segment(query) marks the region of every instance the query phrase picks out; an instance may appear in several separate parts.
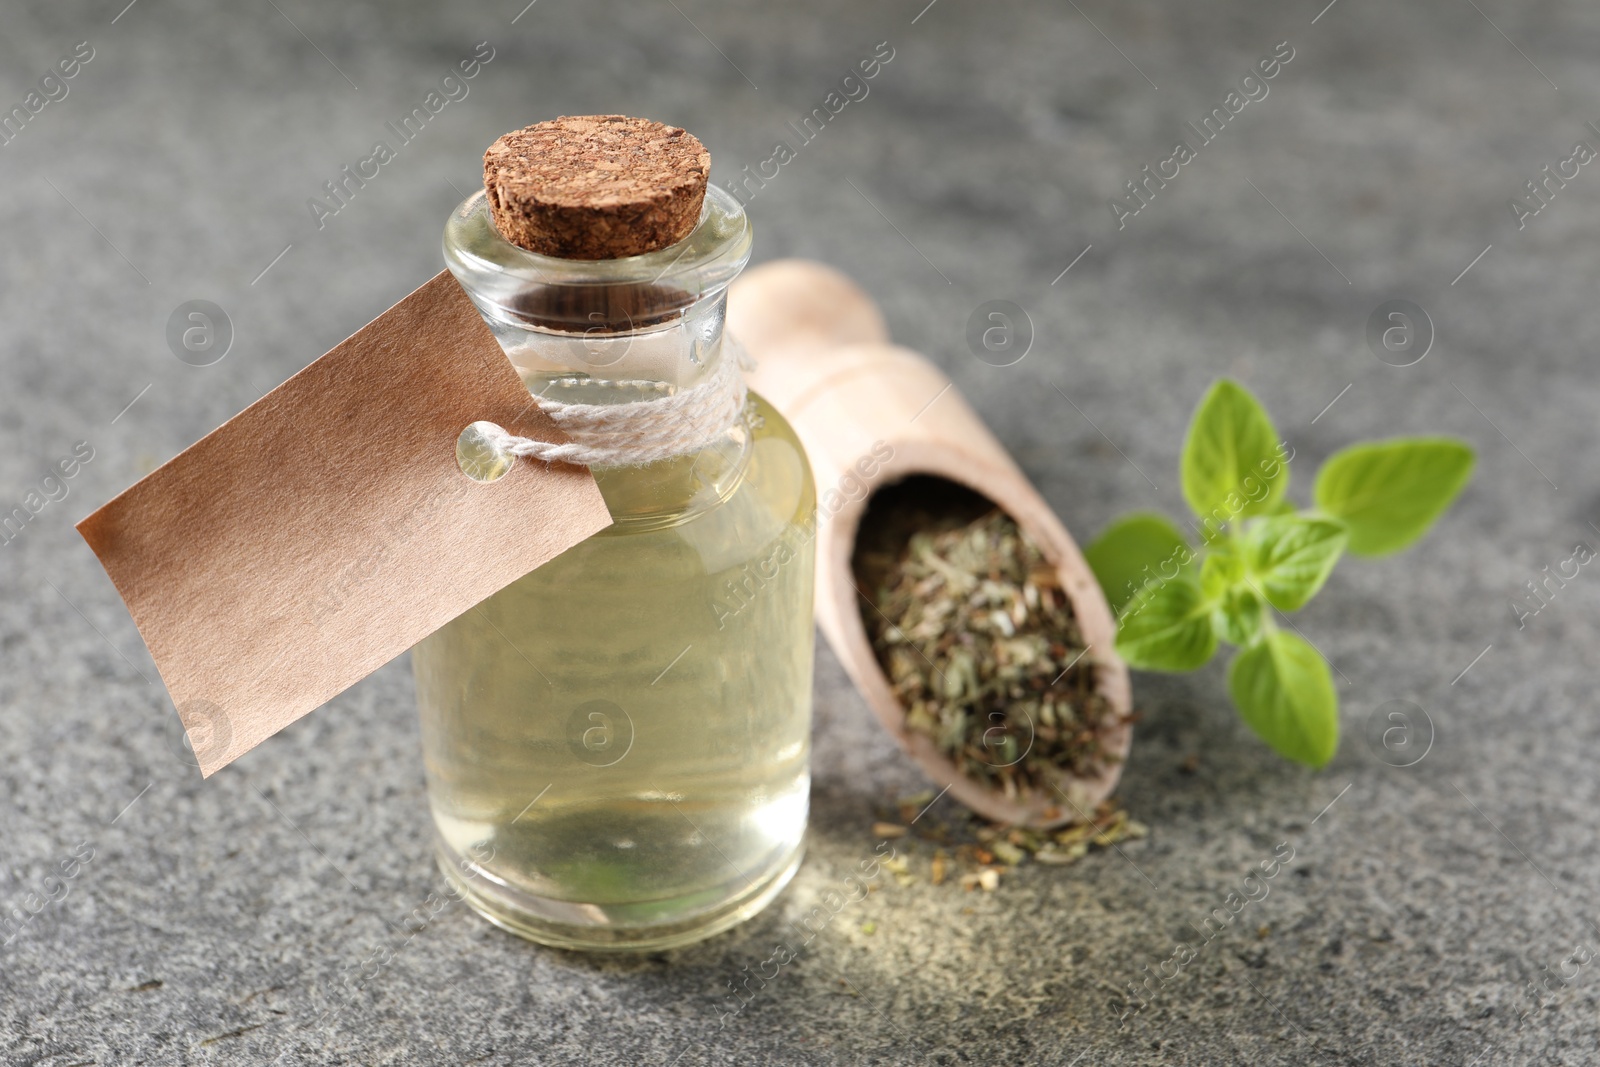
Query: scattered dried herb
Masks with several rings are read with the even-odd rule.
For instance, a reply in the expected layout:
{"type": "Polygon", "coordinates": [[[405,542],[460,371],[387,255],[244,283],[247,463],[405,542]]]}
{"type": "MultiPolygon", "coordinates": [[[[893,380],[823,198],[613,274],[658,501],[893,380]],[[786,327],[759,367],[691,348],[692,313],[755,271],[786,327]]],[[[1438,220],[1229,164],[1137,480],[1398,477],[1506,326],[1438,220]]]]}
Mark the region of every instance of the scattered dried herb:
{"type": "Polygon", "coordinates": [[[1093,777],[1114,757],[1106,749],[1103,737],[1117,715],[1099,689],[1095,660],[1088,652],[1056,569],[1009,515],[993,508],[973,519],[920,516],[924,523],[905,539],[890,538],[887,551],[863,550],[857,573],[869,579],[872,592],[861,611],[874,649],[905,711],[908,730],[925,735],[967,775],[987,783],[1011,799],[1035,791],[1049,792],[1064,776],[1093,777]]]}
{"type": "MultiPolygon", "coordinates": [[[[916,881],[910,862],[920,842],[935,845],[929,867],[929,879],[935,887],[952,880],[967,890],[996,891],[1002,876],[1031,861],[1044,866],[1070,866],[1096,849],[1102,850],[1147,837],[1150,829],[1136,820],[1113,798],[1099,803],[1090,820],[1052,831],[992,824],[956,806],[947,817],[929,816],[912,824],[890,871],[902,888],[916,881]]],[[[903,820],[922,811],[936,798],[932,791],[901,799],[897,805],[903,820]]],[[[874,837],[877,829],[885,823],[874,823],[874,837]]]]}

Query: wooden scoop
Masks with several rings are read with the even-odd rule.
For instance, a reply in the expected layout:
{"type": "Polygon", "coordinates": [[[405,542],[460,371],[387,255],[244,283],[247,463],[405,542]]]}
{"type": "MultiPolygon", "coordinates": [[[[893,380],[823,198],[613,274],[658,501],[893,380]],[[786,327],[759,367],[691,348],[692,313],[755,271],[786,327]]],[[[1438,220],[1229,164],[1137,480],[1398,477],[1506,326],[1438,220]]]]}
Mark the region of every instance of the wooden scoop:
{"type": "Polygon", "coordinates": [[[921,355],[890,343],[883,317],[867,295],[841,273],[812,262],[786,259],[749,270],[730,287],[728,327],[758,363],[748,383],[787,416],[806,446],[818,489],[816,619],[833,649],[883,725],[934,780],[974,811],[1000,823],[1049,827],[1086,819],[1114,789],[1131,742],[1129,677],[1114,649],[1115,622],[1100,588],[1070,534],[944,373],[921,355]],[[1057,569],[1095,666],[1098,687],[1110,703],[1115,722],[1102,737],[1110,759],[1093,779],[1060,778],[1056,788],[1009,798],[987,783],[965,775],[923,734],[907,731],[904,712],[876,658],[862,619],[853,563],[864,516],[873,502],[914,497],[918,506],[971,509],[975,494],[1003,510],[1037,543],[1057,569]]]}

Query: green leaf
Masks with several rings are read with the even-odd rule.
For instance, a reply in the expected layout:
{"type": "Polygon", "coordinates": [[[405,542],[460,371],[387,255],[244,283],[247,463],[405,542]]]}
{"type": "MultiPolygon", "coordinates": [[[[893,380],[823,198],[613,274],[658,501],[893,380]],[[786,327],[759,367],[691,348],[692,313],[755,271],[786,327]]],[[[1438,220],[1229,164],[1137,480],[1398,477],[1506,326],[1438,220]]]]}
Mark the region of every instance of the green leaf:
{"type": "Polygon", "coordinates": [[[1229,542],[1224,541],[1208,552],[1202,563],[1199,580],[1202,592],[1208,600],[1220,600],[1232,586],[1239,582],[1244,576],[1243,562],[1233,550],[1229,542]]]}
{"type": "Polygon", "coordinates": [[[1206,663],[1216,651],[1217,639],[1210,617],[1212,605],[1202,594],[1198,585],[1190,578],[1150,583],[1130,602],[1120,620],[1116,648],[1124,660],[1135,668],[1170,672],[1193,671],[1206,663]]]}
{"type": "Polygon", "coordinates": [[[1244,647],[1254,641],[1262,626],[1264,611],[1262,601],[1244,581],[1246,577],[1244,562],[1235,549],[1236,542],[1230,538],[1218,542],[1207,554],[1201,566],[1199,579],[1202,593],[1206,600],[1213,605],[1212,624],[1219,640],[1244,647]]]}
{"type": "Polygon", "coordinates": [[[1290,475],[1275,428],[1256,398],[1239,384],[1223,378],[1214,384],[1196,409],[1188,430],[1181,459],[1181,475],[1183,494],[1194,512],[1212,528],[1241,517],[1268,513],[1285,492],[1290,475]]]}
{"type": "Polygon", "coordinates": [[[1257,587],[1268,602],[1281,611],[1290,612],[1300,608],[1319,591],[1337,562],[1348,540],[1348,533],[1343,523],[1335,519],[1295,516],[1266,518],[1253,525],[1244,538],[1244,559],[1257,587]]]}
{"type": "Polygon", "coordinates": [[[1336,453],[1320,468],[1314,489],[1315,504],[1324,512],[1342,519],[1349,529],[1349,551],[1371,557],[1395,552],[1418,540],[1449,506],[1471,478],[1475,456],[1468,444],[1453,438],[1419,437],[1358,444],[1336,453]]]}
{"type": "Polygon", "coordinates": [[[1274,631],[1239,654],[1229,668],[1229,690],[1246,723],[1277,752],[1294,761],[1314,767],[1322,767],[1333,757],[1338,745],[1337,697],[1326,660],[1306,641],[1289,631],[1274,631]]]}
{"type": "Polygon", "coordinates": [[[1193,556],[1180,531],[1158,513],[1131,513],[1114,522],[1085,550],[1085,557],[1101,586],[1113,611],[1118,612],[1154,577],[1174,578],[1182,567],[1192,561],[1193,556]]]}
{"type": "Polygon", "coordinates": [[[1247,646],[1253,642],[1262,629],[1264,610],[1261,600],[1247,587],[1230,589],[1225,593],[1213,612],[1213,625],[1220,639],[1234,645],[1247,646]]]}

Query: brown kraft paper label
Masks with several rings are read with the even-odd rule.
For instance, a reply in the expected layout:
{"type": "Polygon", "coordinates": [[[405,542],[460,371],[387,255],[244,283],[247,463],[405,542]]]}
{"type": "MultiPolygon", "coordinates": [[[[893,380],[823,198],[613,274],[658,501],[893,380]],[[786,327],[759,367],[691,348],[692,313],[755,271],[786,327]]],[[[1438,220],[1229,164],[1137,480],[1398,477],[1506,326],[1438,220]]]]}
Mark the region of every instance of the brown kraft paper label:
{"type": "Polygon", "coordinates": [[[471,301],[448,273],[441,273],[299,373],[78,524],[129,609],[188,731],[202,774],[208,776],[364,677],[458,615],[612,522],[593,478],[585,467],[520,460],[497,482],[476,482],[456,462],[456,439],[472,421],[489,420],[520,436],[564,442],[562,432],[540,411],[471,301]]]}

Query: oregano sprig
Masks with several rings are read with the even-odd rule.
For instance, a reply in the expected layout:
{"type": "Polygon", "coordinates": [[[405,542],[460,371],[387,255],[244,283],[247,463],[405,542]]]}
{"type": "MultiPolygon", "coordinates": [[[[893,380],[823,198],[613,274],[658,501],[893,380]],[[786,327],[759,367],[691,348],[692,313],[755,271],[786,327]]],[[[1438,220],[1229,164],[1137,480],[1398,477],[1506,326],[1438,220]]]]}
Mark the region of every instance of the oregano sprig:
{"type": "Polygon", "coordinates": [[[1084,553],[1119,619],[1117,651],[1134,668],[1170,672],[1194,671],[1212,659],[1221,643],[1240,647],[1227,673],[1230,694],[1246,723],[1282,756],[1318,768],[1332,759],[1338,745],[1338,702],[1328,663],[1308,641],[1278,624],[1277,614],[1298,611],[1317,594],[1344,553],[1372,557],[1398,552],[1421,538],[1470,481],[1475,455],[1466,442],[1446,437],[1411,437],[1361,443],[1336,452],[1320,467],[1312,488],[1313,507],[1298,510],[1287,496],[1293,451],[1283,442],[1257,398],[1238,383],[1223,378],[1211,387],[1193,414],[1179,463],[1183,494],[1194,514],[1193,541],[1167,519],[1150,511],[1130,514],[1112,523],[1084,553]]]}

